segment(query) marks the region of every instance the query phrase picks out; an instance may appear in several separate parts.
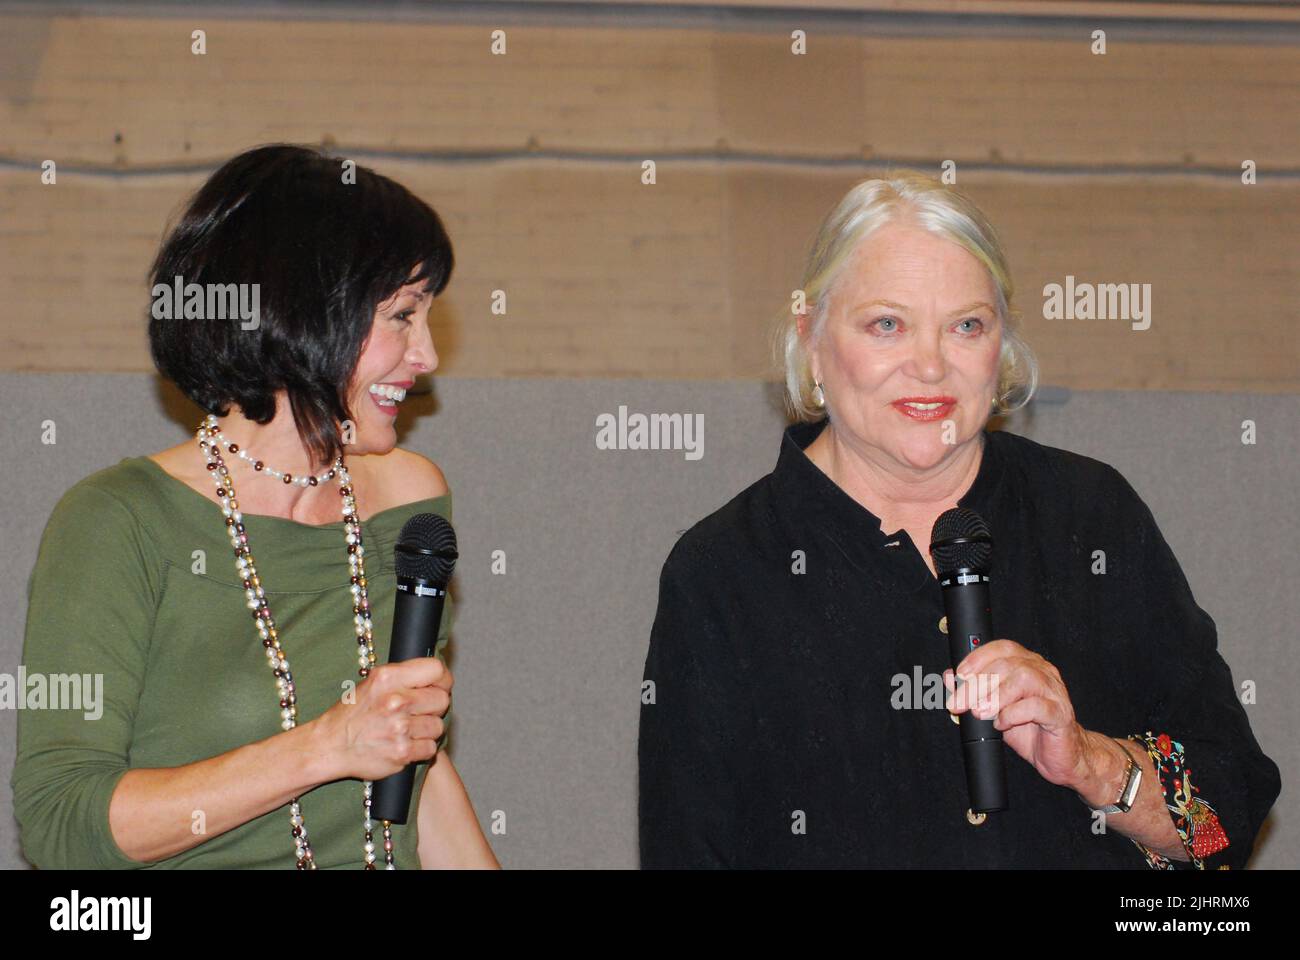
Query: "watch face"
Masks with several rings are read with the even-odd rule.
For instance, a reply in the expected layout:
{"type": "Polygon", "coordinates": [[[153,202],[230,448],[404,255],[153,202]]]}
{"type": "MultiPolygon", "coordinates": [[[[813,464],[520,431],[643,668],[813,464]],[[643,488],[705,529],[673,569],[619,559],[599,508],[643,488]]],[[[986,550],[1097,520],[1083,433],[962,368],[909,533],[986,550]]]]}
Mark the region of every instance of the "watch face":
{"type": "Polygon", "coordinates": [[[1131,764],[1129,770],[1129,779],[1126,784],[1118,805],[1122,812],[1127,812],[1135,801],[1141,781],[1142,771],[1136,764],[1131,764]]]}

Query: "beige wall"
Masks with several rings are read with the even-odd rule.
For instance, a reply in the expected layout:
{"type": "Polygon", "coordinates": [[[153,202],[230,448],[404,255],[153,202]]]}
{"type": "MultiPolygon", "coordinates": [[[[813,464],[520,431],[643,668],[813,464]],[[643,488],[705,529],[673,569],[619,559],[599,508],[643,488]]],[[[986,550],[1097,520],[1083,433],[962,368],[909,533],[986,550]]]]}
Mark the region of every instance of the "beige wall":
{"type": "Polygon", "coordinates": [[[768,375],[767,327],[799,281],[802,259],[819,220],[848,186],[891,165],[937,170],[945,159],[1000,230],[1012,260],[1028,335],[1041,357],[1044,381],[1076,388],[1296,392],[1300,382],[1294,225],[1300,217],[1300,130],[1294,121],[1300,67],[1291,12],[1267,41],[1226,31],[1220,39],[1135,29],[1110,15],[1001,36],[995,19],[964,35],[958,17],[885,31],[839,25],[827,14],[774,13],[741,21],[704,16],[662,28],[643,18],[587,23],[538,13],[514,22],[506,12],[389,23],[352,20],[0,15],[0,308],[6,343],[0,370],[151,370],[144,333],[145,273],[167,220],[219,162],[252,145],[277,140],[320,143],[406,183],[443,214],[457,250],[458,269],[432,320],[444,375],[742,379],[768,375]],[[1071,275],[1085,282],[1152,284],[1153,324],[1137,332],[1124,320],[1044,321],[1041,288],[1071,275]],[[789,31],[809,32],[806,56],[789,53],[789,31]],[[489,31],[506,29],[507,55],[490,55],[489,31]],[[491,290],[507,291],[508,316],[489,313],[491,290]],[[190,54],[190,30],[207,30],[207,55],[190,54]],[[1107,30],[1108,54],[1089,52],[1091,29],[1107,30]],[[40,184],[39,165],[56,161],[58,184],[40,184]],[[639,182],[645,159],[657,161],[657,184],[639,182]],[[1258,184],[1240,183],[1244,160],[1258,164],[1258,184]]]}

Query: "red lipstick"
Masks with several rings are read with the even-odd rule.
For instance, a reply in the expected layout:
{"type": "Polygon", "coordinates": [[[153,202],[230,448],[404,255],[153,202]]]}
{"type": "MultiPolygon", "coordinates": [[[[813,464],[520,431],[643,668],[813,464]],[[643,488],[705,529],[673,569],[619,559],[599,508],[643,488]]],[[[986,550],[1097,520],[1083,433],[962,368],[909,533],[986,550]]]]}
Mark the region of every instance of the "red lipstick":
{"type": "Polygon", "coordinates": [[[951,396],[942,395],[938,396],[915,396],[900,398],[890,405],[908,418],[924,422],[941,420],[947,418],[957,404],[957,400],[951,396]]]}

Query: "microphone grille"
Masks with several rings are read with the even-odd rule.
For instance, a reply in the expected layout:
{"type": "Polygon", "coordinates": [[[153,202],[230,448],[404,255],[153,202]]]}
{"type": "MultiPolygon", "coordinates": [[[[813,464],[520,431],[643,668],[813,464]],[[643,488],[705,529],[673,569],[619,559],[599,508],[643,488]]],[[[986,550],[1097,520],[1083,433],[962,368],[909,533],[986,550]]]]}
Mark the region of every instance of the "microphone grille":
{"type": "Polygon", "coordinates": [[[964,568],[986,570],[992,555],[992,539],[988,526],[982,517],[973,510],[958,507],[946,511],[936,520],[932,532],[930,550],[937,571],[941,573],[964,568]]]}
{"type": "Polygon", "coordinates": [[[451,524],[443,517],[435,513],[420,513],[409,518],[403,526],[395,550],[395,570],[399,577],[424,579],[443,586],[449,581],[458,556],[456,538],[451,524]]]}

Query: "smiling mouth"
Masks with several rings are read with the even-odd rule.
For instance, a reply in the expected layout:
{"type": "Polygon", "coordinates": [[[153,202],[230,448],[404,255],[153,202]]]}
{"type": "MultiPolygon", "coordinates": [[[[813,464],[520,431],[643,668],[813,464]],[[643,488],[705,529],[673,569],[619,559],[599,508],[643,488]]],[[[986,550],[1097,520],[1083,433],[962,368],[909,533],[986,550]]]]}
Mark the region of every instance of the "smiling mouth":
{"type": "Polygon", "coordinates": [[[894,401],[891,405],[902,414],[914,420],[921,421],[928,421],[944,419],[950,414],[957,402],[953,397],[936,397],[934,398],[906,398],[894,401]]]}
{"type": "Polygon", "coordinates": [[[372,384],[367,391],[374,397],[377,404],[384,407],[394,407],[405,399],[407,392],[406,388],[390,384],[372,384]]]}

